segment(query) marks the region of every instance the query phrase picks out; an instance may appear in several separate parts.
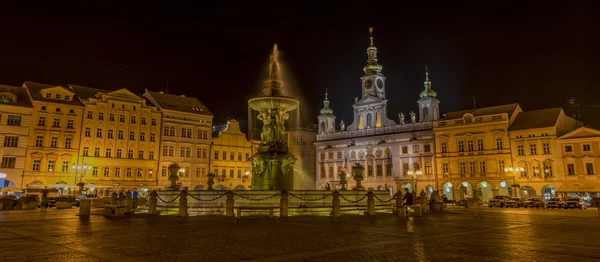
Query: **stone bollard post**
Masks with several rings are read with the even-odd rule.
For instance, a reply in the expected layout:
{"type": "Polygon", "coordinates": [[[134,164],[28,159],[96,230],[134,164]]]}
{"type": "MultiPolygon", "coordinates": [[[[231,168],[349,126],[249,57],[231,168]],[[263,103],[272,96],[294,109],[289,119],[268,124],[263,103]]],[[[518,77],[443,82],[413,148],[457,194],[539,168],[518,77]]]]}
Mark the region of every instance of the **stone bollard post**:
{"type": "Polygon", "coordinates": [[[126,212],[124,213],[130,213],[132,209],[132,199],[128,194],[125,199],[123,204],[126,206],[126,212]]]}
{"type": "Polygon", "coordinates": [[[280,217],[282,218],[284,218],[288,217],[288,204],[289,202],[288,197],[288,193],[285,189],[281,192],[280,197],[280,217]]]}
{"type": "Polygon", "coordinates": [[[83,198],[85,199],[81,199],[80,203],[79,212],[79,216],[80,218],[85,217],[89,217],[91,212],[91,204],[92,200],[88,198],[83,198]]]}
{"type": "Polygon", "coordinates": [[[340,195],[337,189],[332,194],[332,204],[333,208],[332,215],[334,218],[338,218],[341,216],[340,207],[340,202],[339,197],[340,195]]]}
{"type": "Polygon", "coordinates": [[[399,191],[398,191],[395,196],[396,198],[396,209],[397,215],[403,217],[406,215],[405,212],[403,205],[403,196],[401,192],[399,191]]]}
{"type": "Polygon", "coordinates": [[[228,191],[226,194],[227,199],[226,200],[226,216],[229,217],[234,217],[234,195],[232,191],[228,191]]]}
{"type": "Polygon", "coordinates": [[[420,203],[422,211],[422,212],[426,212],[428,211],[428,207],[427,198],[425,197],[420,197],[420,203]]]}
{"type": "Polygon", "coordinates": [[[151,214],[157,214],[157,197],[158,195],[156,191],[154,190],[150,193],[149,208],[148,213],[151,214]]]}
{"type": "Polygon", "coordinates": [[[116,191],[114,191],[111,195],[111,205],[117,205],[118,201],[117,203],[117,196],[118,196],[116,191]]]}
{"type": "Polygon", "coordinates": [[[367,194],[367,215],[373,215],[375,214],[374,203],[374,194],[370,189],[369,192],[367,194]]]}
{"type": "Polygon", "coordinates": [[[179,215],[177,216],[184,217],[188,216],[187,209],[187,195],[188,193],[185,189],[183,192],[182,190],[180,194],[179,205],[179,215]]]}

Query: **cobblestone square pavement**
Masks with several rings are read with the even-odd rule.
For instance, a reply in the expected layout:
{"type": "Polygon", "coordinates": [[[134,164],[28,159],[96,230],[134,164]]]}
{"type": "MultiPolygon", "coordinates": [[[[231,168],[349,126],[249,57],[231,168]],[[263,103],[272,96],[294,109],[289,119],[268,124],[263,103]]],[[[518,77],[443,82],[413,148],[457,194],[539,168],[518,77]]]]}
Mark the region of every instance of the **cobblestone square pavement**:
{"type": "Polygon", "coordinates": [[[0,260],[5,261],[249,261],[595,261],[600,261],[600,213],[594,210],[492,209],[469,210],[462,208],[448,208],[445,212],[433,214],[411,220],[386,214],[379,214],[373,217],[347,215],[338,220],[327,217],[291,217],[285,220],[262,217],[246,217],[242,220],[229,219],[221,216],[199,216],[184,218],[165,216],[139,216],[111,220],[97,215],[83,221],[77,217],[77,210],[21,211],[0,211],[0,260]]]}

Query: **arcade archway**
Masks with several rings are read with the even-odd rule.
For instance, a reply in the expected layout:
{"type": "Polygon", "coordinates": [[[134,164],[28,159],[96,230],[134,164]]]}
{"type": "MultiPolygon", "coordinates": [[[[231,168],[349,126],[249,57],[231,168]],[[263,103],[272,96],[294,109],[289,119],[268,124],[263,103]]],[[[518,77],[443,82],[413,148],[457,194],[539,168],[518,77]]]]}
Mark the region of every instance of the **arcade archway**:
{"type": "Polygon", "coordinates": [[[479,198],[485,203],[487,203],[492,197],[493,199],[492,185],[489,183],[485,181],[482,181],[482,182],[478,184],[478,190],[479,198]]]}
{"type": "Polygon", "coordinates": [[[533,187],[529,186],[524,186],[520,188],[519,193],[519,197],[524,198],[537,197],[537,193],[533,187]]]}
{"type": "Polygon", "coordinates": [[[443,192],[443,196],[444,196],[449,200],[451,201],[454,200],[453,185],[452,183],[448,182],[447,182],[443,184],[442,188],[443,192]]]}

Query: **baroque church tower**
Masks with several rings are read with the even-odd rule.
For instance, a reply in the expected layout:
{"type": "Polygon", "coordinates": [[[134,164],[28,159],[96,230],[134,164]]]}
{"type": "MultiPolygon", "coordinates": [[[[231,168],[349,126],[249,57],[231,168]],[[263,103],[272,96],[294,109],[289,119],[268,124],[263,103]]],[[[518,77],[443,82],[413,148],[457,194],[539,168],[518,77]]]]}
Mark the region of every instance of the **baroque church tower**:
{"type": "Polygon", "coordinates": [[[367,49],[368,60],[363,69],[366,74],[361,78],[362,86],[362,97],[359,101],[357,97],[354,106],[354,119],[352,124],[348,126],[348,130],[358,130],[382,127],[395,124],[395,122],[387,118],[387,101],[385,97],[385,78],[381,73],[383,66],[378,63],[377,53],[377,49],[374,44],[373,33],[373,28],[369,28],[370,38],[370,45],[367,49]]]}
{"type": "Polygon", "coordinates": [[[425,80],[424,83],[424,90],[420,93],[420,98],[417,103],[419,104],[419,122],[426,122],[435,121],[439,120],[439,105],[440,101],[436,98],[437,94],[436,92],[432,90],[431,86],[431,82],[429,79],[429,73],[426,66],[425,80]]]}
{"type": "Polygon", "coordinates": [[[318,117],[319,125],[318,130],[319,134],[326,134],[335,132],[335,118],[336,118],[333,114],[333,110],[329,107],[328,94],[326,89],[325,95],[324,106],[320,111],[321,114],[318,117]]]}

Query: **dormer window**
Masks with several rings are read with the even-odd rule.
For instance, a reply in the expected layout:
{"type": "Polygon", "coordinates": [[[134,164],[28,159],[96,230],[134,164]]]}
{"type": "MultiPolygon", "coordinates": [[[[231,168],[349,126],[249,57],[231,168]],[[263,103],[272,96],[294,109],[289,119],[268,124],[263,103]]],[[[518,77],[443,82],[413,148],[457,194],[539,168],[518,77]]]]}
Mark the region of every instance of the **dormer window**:
{"type": "Polygon", "coordinates": [[[42,106],[41,109],[41,111],[46,111],[46,106],[42,106]]]}
{"type": "Polygon", "coordinates": [[[15,103],[17,99],[16,100],[16,95],[12,93],[0,93],[0,101],[2,101],[4,103],[15,103]]]}
{"type": "Polygon", "coordinates": [[[55,98],[59,100],[61,99],[61,95],[60,94],[56,94],[55,98]]]}
{"type": "Polygon", "coordinates": [[[69,95],[65,95],[65,101],[70,101],[70,96],[69,95]]]}
{"type": "Polygon", "coordinates": [[[55,110],[56,113],[60,113],[61,111],[61,109],[57,107],[55,110]]]}
{"type": "Polygon", "coordinates": [[[46,93],[46,98],[50,98],[49,99],[52,97],[51,94],[52,93],[46,93]]]}

